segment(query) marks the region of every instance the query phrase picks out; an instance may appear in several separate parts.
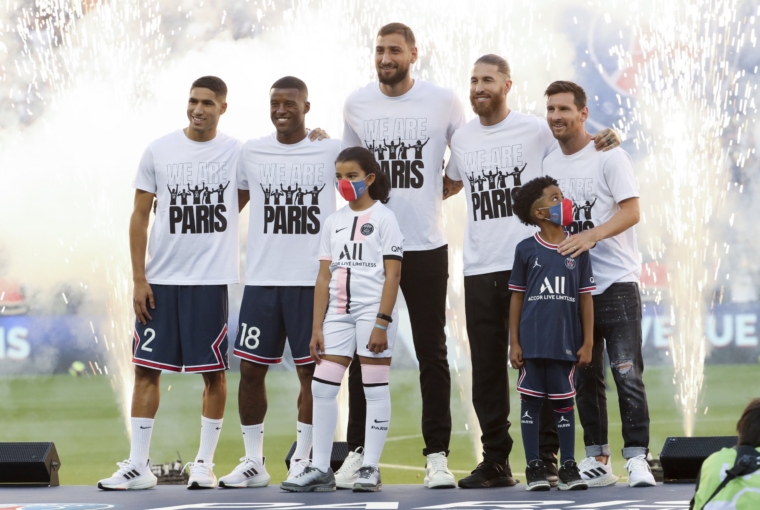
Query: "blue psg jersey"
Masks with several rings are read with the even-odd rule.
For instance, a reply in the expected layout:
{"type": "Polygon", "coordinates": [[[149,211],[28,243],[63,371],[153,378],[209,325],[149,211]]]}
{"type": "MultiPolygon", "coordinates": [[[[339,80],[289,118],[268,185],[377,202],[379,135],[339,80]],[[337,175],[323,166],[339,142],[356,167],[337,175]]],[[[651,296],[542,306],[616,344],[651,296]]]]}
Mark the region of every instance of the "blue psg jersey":
{"type": "Polygon", "coordinates": [[[525,293],[519,328],[519,339],[524,359],[549,359],[577,361],[576,354],[583,342],[579,310],[579,294],[595,291],[595,285],[588,251],[575,258],[559,255],[558,246],[546,242],[537,234],[520,242],[516,247],[514,263],[509,284],[509,290],[525,293]]]}

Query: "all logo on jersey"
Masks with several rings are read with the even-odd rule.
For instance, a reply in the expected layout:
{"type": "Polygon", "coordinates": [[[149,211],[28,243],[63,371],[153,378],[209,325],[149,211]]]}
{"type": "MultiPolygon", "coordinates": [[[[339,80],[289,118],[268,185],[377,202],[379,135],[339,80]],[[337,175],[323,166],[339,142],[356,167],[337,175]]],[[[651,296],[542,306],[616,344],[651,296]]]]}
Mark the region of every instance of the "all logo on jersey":
{"type": "Polygon", "coordinates": [[[344,244],[343,248],[341,250],[337,261],[334,260],[331,264],[331,267],[345,267],[347,268],[360,266],[367,267],[375,267],[378,265],[374,262],[365,262],[363,259],[363,242],[349,242],[344,244]]]}
{"type": "Polygon", "coordinates": [[[529,296],[527,301],[559,300],[575,302],[576,298],[566,294],[566,276],[555,276],[553,278],[546,276],[540,286],[539,294],[529,296]]]}
{"type": "Polygon", "coordinates": [[[559,179],[558,182],[564,196],[573,199],[573,223],[563,228],[568,232],[575,234],[595,227],[595,223],[593,209],[597,200],[593,193],[594,178],[570,178],[568,179],[559,179]]]}
{"type": "Polygon", "coordinates": [[[392,188],[421,188],[424,183],[423,168],[424,170],[423,149],[431,141],[427,133],[427,118],[384,118],[364,121],[364,142],[367,149],[375,154],[377,160],[385,174],[389,177],[392,188]]]}
{"type": "Polygon", "coordinates": [[[349,249],[349,244],[345,244],[343,249],[342,249],[339,257],[339,261],[344,259],[348,260],[362,260],[362,255],[363,247],[362,243],[349,243],[353,246],[349,249]]]}
{"type": "Polygon", "coordinates": [[[464,172],[470,184],[473,216],[473,221],[478,221],[513,216],[513,198],[516,191],[522,184],[522,174],[528,166],[522,159],[522,143],[483,150],[468,152],[464,153],[464,172]]]}
{"type": "Polygon", "coordinates": [[[198,164],[198,169],[193,169],[193,163],[168,164],[167,170],[169,197],[169,228],[170,234],[199,234],[223,232],[227,229],[226,206],[224,202],[225,192],[230,182],[227,178],[226,162],[204,162],[198,164]]]}
{"type": "Polygon", "coordinates": [[[319,217],[320,211],[319,196],[325,186],[325,171],[323,163],[311,164],[299,164],[274,163],[259,165],[260,175],[259,185],[264,196],[264,234],[318,234],[321,227],[319,217]]]}

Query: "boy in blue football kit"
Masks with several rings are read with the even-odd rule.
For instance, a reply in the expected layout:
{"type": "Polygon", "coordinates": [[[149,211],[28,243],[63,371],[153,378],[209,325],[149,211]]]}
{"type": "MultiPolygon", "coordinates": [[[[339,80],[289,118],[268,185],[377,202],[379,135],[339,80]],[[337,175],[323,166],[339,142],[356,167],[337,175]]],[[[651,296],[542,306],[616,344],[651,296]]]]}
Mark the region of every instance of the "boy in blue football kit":
{"type": "Polygon", "coordinates": [[[591,362],[593,341],[593,303],[590,294],[595,288],[589,255],[585,252],[576,258],[560,255],[558,245],[569,235],[561,228],[572,220],[572,201],[564,198],[556,180],[546,175],[528,182],[515,193],[513,210],[523,224],[538,226],[541,230],[517,245],[509,286],[513,292],[510,305],[510,360],[513,367],[520,370],[517,391],[521,393],[521,428],[527,464],[526,472],[527,490],[550,490],[550,485],[546,478],[546,467],[539,457],[539,415],[546,397],[553,405],[560,446],[559,490],[582,490],[588,488],[574,460],[575,421],[574,402],[575,389],[573,378],[576,366],[583,367],[591,362]]]}

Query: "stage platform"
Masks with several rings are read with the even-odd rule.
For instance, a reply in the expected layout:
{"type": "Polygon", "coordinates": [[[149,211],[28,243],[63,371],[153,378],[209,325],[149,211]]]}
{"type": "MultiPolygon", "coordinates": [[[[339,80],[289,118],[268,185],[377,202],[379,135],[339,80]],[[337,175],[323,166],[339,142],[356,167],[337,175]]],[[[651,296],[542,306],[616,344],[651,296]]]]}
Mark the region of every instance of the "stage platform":
{"type": "Polygon", "coordinates": [[[382,492],[373,494],[338,491],[330,493],[296,494],[283,491],[276,485],[261,489],[225,489],[190,491],[183,486],[161,486],[143,491],[105,492],[89,486],[67,486],[44,488],[0,488],[0,510],[97,510],[113,508],[123,510],[248,509],[296,510],[319,509],[353,509],[382,510],[443,509],[450,510],[472,508],[483,510],[493,509],[528,510],[635,510],[686,510],[694,491],[693,484],[660,484],[653,488],[631,488],[623,484],[584,491],[572,491],[526,492],[523,483],[511,488],[466,490],[458,489],[429,490],[420,485],[385,485],[382,492]]]}

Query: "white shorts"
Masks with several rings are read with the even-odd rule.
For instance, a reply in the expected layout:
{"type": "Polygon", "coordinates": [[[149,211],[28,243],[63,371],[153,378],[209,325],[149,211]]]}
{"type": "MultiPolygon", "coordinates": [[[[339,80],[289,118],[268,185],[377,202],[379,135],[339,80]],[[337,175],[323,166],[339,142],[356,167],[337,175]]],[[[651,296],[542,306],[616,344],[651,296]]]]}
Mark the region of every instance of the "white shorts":
{"type": "Polygon", "coordinates": [[[325,354],[353,358],[355,351],[360,356],[371,358],[388,358],[392,356],[398,325],[398,314],[395,308],[392,315],[393,321],[388,326],[387,334],[388,348],[379,354],[372,353],[367,347],[373,329],[377,319],[377,311],[343,314],[327,313],[323,325],[323,331],[325,347],[325,354]]]}

